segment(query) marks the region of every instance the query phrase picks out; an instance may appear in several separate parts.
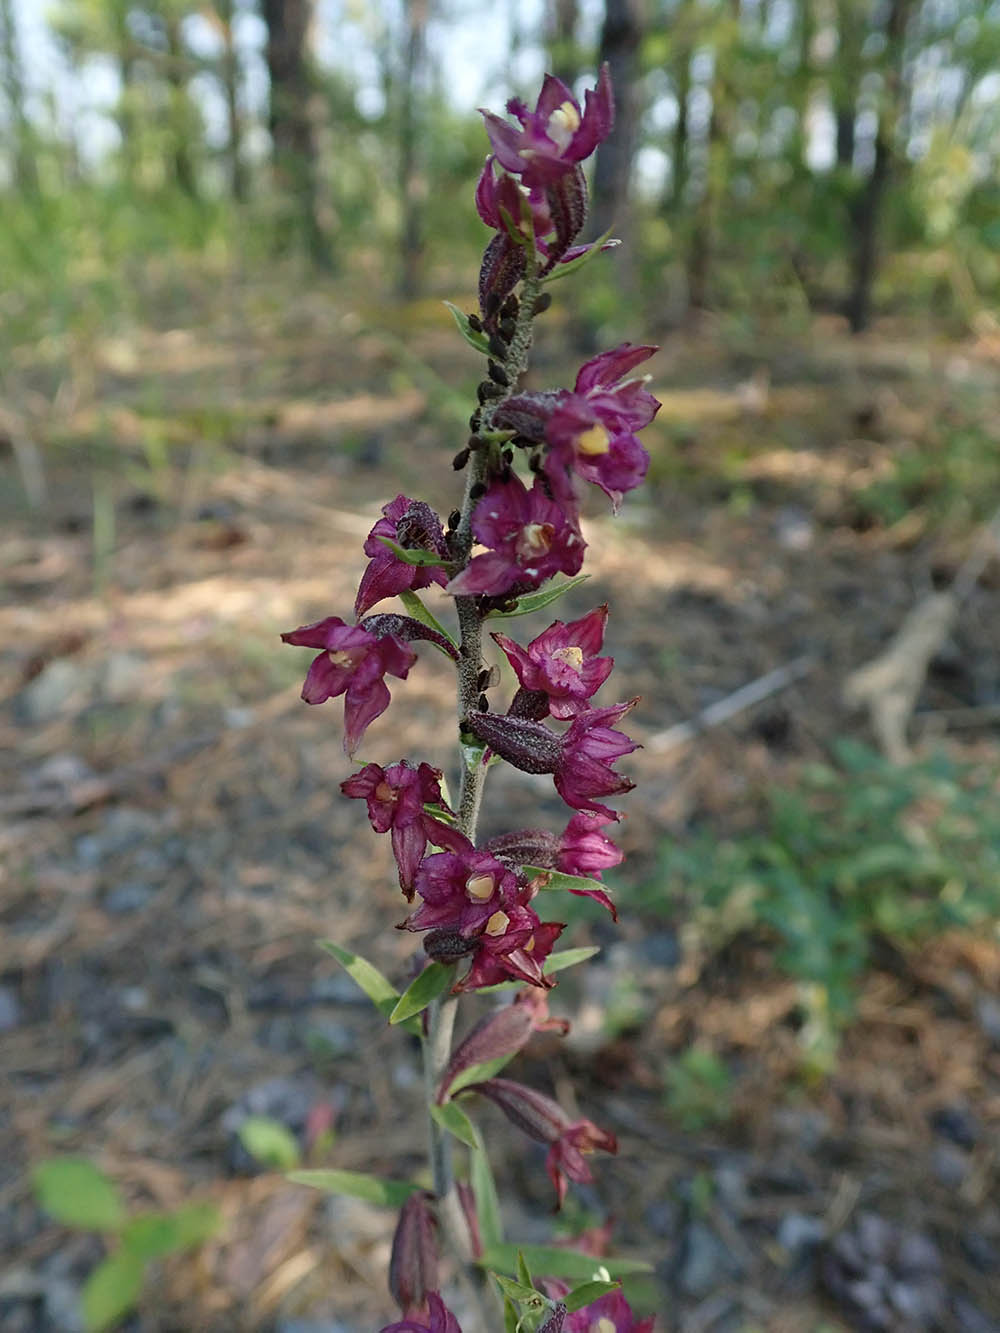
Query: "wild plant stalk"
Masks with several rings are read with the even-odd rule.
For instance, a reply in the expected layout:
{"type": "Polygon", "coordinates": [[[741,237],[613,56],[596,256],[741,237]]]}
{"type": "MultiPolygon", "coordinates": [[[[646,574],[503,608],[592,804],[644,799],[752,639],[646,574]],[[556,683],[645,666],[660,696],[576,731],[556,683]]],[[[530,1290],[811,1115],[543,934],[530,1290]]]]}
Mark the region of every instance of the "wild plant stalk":
{"type": "Polygon", "coordinates": [[[552,302],[547,286],[616,243],[575,244],[588,216],[583,161],[612,129],[613,99],[606,68],[581,107],[564,83],[547,75],[534,111],[513,100],[507,107],[516,124],[484,112],[492,148],[475,191],[476,208],[492,234],[480,268],[478,313],[454,312],[460,332],[487,362],[467,443],[453,461],[466,475],[463,501],[444,524],[425,502],[400,495],[386,506],[364,545],[369,559],[355,602],[355,624],[331,616],[281,637],[317,650],[302,695],[312,705],[345,696],[345,750],[353,758],[367,729],[391,703],[385,677],[407,678],[418,641],[436,646],[456,668],[461,781],[454,808],[448,803],[441,772],[424,763],[367,764],[341,784],[344,795],[365,800],[374,830],[391,835],[401,891],[412,906],[403,928],[422,934],[427,963],[401,997],[371,965],[333,944],[330,949],[389,1019],[422,1036],[431,1188],[335,1171],[296,1173],[302,1181],[402,1206],[393,1244],[388,1286],[403,1315],[382,1333],[462,1333],[441,1295],[439,1252],[442,1240],[480,1333],[500,1328],[500,1305],[491,1308],[489,1287],[503,1303],[503,1329],[536,1333],[650,1333],[652,1319],[636,1319],[613,1276],[631,1266],[607,1257],[593,1235],[578,1250],[506,1246],[486,1145],[464,1108],[476,1097],[491,1101],[524,1133],[548,1147],[547,1169],[560,1207],[570,1181],[592,1181],[586,1155],[618,1150],[614,1136],[587,1120],[573,1120],[549,1095],[498,1074],[539,1028],[567,1030],[568,1022],[548,1017],[547,996],[557,971],[594,951],[552,951],[565,925],[542,920],[533,904],[550,889],[590,897],[618,916],[600,876],[623,855],[603,830],[621,817],[599,799],[626,793],[633,785],[613,764],[636,747],[616,726],[636,701],[595,708],[590,701],[612,672],[613,658],[599,656],[609,608],[601,606],[569,624],[557,620],[525,647],[497,630],[491,634],[519,681],[505,711],[492,709],[488,695],[501,677],[484,662],[484,625],[540,609],[577,584],[585,552],[579,505],[588,481],[604,491],[614,507],[644,478],[649,457],[635,436],[660,406],[633,371],[657,349],[624,343],[581,366],[572,390],[520,391],[532,344],[533,322],[552,302]],[[502,760],[527,773],[548,773],[572,815],[562,833],[521,828],[478,843],[478,820],[489,766],[502,760]],[[518,993],[473,1027],[453,1050],[459,997],[469,991],[518,989],[518,993]],[[441,624],[419,595],[435,584],[453,599],[458,636],[441,624]],[[369,613],[373,606],[397,596],[405,613],[369,613]],[[468,1152],[468,1181],[457,1178],[455,1148],[468,1152]]]}

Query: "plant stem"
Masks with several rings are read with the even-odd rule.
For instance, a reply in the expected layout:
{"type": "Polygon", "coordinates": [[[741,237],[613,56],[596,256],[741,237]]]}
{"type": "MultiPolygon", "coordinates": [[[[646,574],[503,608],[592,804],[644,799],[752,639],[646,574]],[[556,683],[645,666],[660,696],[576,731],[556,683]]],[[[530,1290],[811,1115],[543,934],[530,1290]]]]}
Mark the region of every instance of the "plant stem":
{"type": "MultiPolygon", "coordinates": [[[[428,1114],[434,1103],[438,1084],[450,1057],[457,1007],[457,996],[445,995],[432,1002],[427,1011],[427,1033],[424,1043],[424,1069],[429,1129],[429,1147],[434,1193],[437,1199],[440,1224],[454,1254],[461,1262],[460,1279],[478,1312],[483,1333],[492,1333],[492,1323],[485,1286],[470,1275],[467,1265],[471,1257],[468,1231],[454,1182],[451,1136],[428,1114]]],[[[477,709],[480,691],[479,680],[482,667],[482,614],[475,596],[455,597],[460,632],[457,701],[459,724],[477,709]]],[[[472,454],[467,470],[461,516],[453,540],[453,554],[460,569],[468,564],[473,544],[471,520],[481,486],[487,481],[492,447],[482,447],[472,454]]],[[[532,317],[541,285],[533,269],[524,280],[515,330],[504,365],[511,385],[505,397],[513,393],[518,379],[526,367],[532,339],[532,317]]],[[[461,782],[457,813],[458,829],[474,843],[487,770],[478,749],[469,763],[464,748],[461,757],[461,782]]],[[[481,429],[489,429],[495,411],[504,399],[490,401],[482,408],[481,429]]]]}

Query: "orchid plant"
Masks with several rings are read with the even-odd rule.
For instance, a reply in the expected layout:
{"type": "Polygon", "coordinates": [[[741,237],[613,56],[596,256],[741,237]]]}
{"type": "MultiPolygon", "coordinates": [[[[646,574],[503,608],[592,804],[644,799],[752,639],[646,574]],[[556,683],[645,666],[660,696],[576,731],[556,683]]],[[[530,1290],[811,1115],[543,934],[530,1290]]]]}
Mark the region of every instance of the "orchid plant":
{"type": "Polygon", "coordinates": [[[467,315],[452,307],[461,334],[487,362],[466,444],[453,463],[465,476],[464,499],[444,523],[424,501],[400,495],[385,505],[365,544],[369,560],[355,598],[355,624],[332,616],[282,635],[285,642],[316,650],[301,695],[311,705],[344,696],[344,747],[354,758],[368,729],[391,704],[387,677],[406,680],[420,642],[433,644],[456,670],[461,783],[453,805],[441,772],[425,762],[366,763],[341,785],[346,797],[364,800],[373,830],[390,835],[401,890],[411,909],[400,926],[422,937],[425,964],[402,995],[370,963],[336,945],[327,946],[390,1021],[420,1036],[425,1064],[431,1188],[339,1171],[298,1172],[294,1179],[399,1207],[388,1284],[403,1317],[382,1333],[462,1333],[441,1289],[447,1271],[469,1333],[493,1333],[494,1329],[576,1333],[650,1333],[653,1321],[633,1315],[616,1279],[643,1266],[607,1257],[605,1234],[580,1238],[575,1248],[511,1245],[505,1239],[489,1157],[468,1107],[490,1101],[526,1136],[544,1145],[558,1209],[571,1182],[591,1182],[590,1154],[616,1152],[616,1136],[501,1071],[537,1030],[569,1028],[548,1014],[547,995],[559,970],[593,955],[590,949],[555,950],[565,924],[539,915],[552,890],[591,897],[618,917],[601,875],[624,855],[607,834],[621,816],[604,802],[634,786],[615,763],[637,747],[618,727],[637,700],[596,707],[592,699],[612,673],[613,658],[601,655],[608,605],[569,622],[557,621],[524,646],[504,632],[491,633],[518,681],[506,710],[490,703],[500,672],[483,661],[484,626],[541,609],[578,584],[586,550],[579,509],[588,482],[605,492],[615,512],[645,475],[649,457],[636,436],[660,407],[636,371],[657,348],[625,343],[586,362],[571,389],[523,391],[535,319],[552,301],[547,287],[617,243],[605,237],[585,246],[576,243],[587,219],[587,188],[581,164],[612,131],[614,101],[606,66],[582,106],[559,78],[546,76],[534,111],[514,99],[506,105],[513,122],[484,111],[491,148],[475,192],[476,208],[491,233],[479,275],[479,312],[467,315]],[[478,818],[488,771],[499,761],[531,774],[549,774],[571,814],[563,830],[516,829],[477,843],[478,818]],[[499,992],[500,1005],[453,1046],[459,996],[488,989],[499,992]],[[437,584],[452,601],[458,633],[444,627],[419,594],[437,584]],[[468,1150],[467,1172],[456,1171],[456,1145],[468,1150]],[[391,597],[403,610],[370,612],[391,597]]]}

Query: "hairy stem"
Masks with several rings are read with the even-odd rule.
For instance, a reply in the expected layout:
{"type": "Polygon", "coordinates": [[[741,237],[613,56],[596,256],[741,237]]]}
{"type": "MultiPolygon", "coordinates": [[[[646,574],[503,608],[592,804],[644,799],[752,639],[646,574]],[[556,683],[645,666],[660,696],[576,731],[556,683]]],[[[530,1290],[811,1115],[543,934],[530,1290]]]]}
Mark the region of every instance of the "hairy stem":
{"type": "MultiPolygon", "coordinates": [[[[462,1261],[461,1282],[478,1312],[483,1333],[491,1333],[494,1322],[483,1283],[472,1278],[466,1266],[471,1258],[468,1233],[454,1181],[451,1138],[428,1113],[430,1160],[440,1222],[452,1252],[462,1261]]],[[[478,708],[479,679],[482,668],[482,616],[476,597],[455,597],[460,632],[457,701],[459,723],[478,708]]],[[[457,1007],[457,997],[448,995],[435,1000],[427,1009],[427,1034],[424,1043],[424,1074],[428,1109],[434,1104],[438,1084],[450,1057],[457,1007]]],[[[518,379],[526,368],[532,340],[532,319],[541,284],[533,270],[523,282],[516,325],[504,364],[511,386],[505,398],[515,391],[518,379]]],[[[459,523],[453,539],[453,553],[460,569],[468,564],[473,544],[471,520],[481,486],[488,480],[491,449],[481,447],[470,457],[459,523]]],[[[457,811],[459,828],[474,844],[487,770],[480,757],[469,763],[463,750],[461,757],[461,784],[457,811]]],[[[488,429],[502,399],[489,401],[482,410],[482,429],[488,429]]]]}

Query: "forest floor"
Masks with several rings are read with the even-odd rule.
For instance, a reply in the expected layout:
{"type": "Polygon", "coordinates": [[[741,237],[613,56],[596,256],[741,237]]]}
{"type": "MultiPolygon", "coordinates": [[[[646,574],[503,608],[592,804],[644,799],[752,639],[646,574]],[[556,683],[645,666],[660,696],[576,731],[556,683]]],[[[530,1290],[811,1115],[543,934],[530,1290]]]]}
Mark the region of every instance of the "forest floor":
{"type": "MultiPolygon", "coordinates": [[[[129,1328],[146,1333],[368,1333],[394,1314],[384,1283],[393,1216],[357,1201],[324,1197],[255,1168],[235,1133],[247,1111],[281,1120],[303,1140],[326,1124],[310,1163],[408,1176],[423,1153],[416,1051],[371,1011],[315,940],[331,936],[405,982],[414,940],[392,929],[403,913],[386,845],[336,789],[349,769],[340,746],[339,705],[310,710],[297,697],[308,654],[280,645],[279,631],[349,609],[364,560],[360,545],[383,504],[401,491],[450,510],[458,487],[446,462],[460,445],[476,378],[475,358],[431,301],[392,316],[316,290],[283,316],[275,292],[242,295],[238,315],[175,311],[52,360],[23,348],[16,366],[24,392],[3,404],[0,587],[2,890],[0,916],[0,1326],[10,1333],[73,1333],[79,1285],[103,1252],[100,1240],[52,1225],[34,1203],[29,1168],[55,1153],[87,1154],[116,1180],[135,1209],[212,1198],[225,1219],[216,1240],[155,1270],[129,1328]],[[32,514],[21,499],[25,476],[42,503],[32,514]]],[[[1000,1330],[1000,944],[995,933],[950,934],[881,959],[868,973],[831,1072],[804,1071],[800,993],[755,931],[712,950],[658,881],[662,845],[697,827],[721,838],[757,827],[770,785],[790,786],[844,734],[872,743],[867,721],[840,703],[846,674],[881,651],[920,596],[951,579],[1000,495],[997,422],[1000,349],[982,340],[946,343],[889,325],[853,342],[833,323],[740,346],[714,328],[668,337],[652,371],[664,408],[649,434],[653,481],[614,518],[593,504],[586,522],[590,582],[559,607],[566,620],[607,599],[618,697],[643,696],[629,729],[646,747],[630,757],[624,868],[609,876],[622,908],[620,928],[586,913],[568,942],[601,944],[602,955],[556,988],[552,1008],[576,1020],[569,1040],[532,1046],[519,1067],[619,1137],[620,1149],[566,1212],[569,1229],[613,1216],[615,1247],[656,1264],[637,1296],[667,1330],[805,1333],[862,1327],[896,1291],[895,1329],[1000,1330]],[[807,655],[810,668],[786,689],[688,744],[665,750],[660,734],[750,681],[807,655]],[[710,1051],[726,1082],[684,1109],[663,1092],[669,1069],[693,1046],[710,1051]]],[[[1000,760],[1000,563],[990,563],[922,690],[913,737],[996,769],[1000,760]]],[[[428,652],[365,740],[366,759],[421,758],[451,771],[450,686],[428,652]]],[[[541,1157],[486,1115],[514,1237],[538,1241],[553,1224],[541,1157]]],[[[486,830],[560,818],[549,783],[498,771],[486,830]]],[[[565,372],[554,313],[541,342],[537,383],[565,372]]]]}

